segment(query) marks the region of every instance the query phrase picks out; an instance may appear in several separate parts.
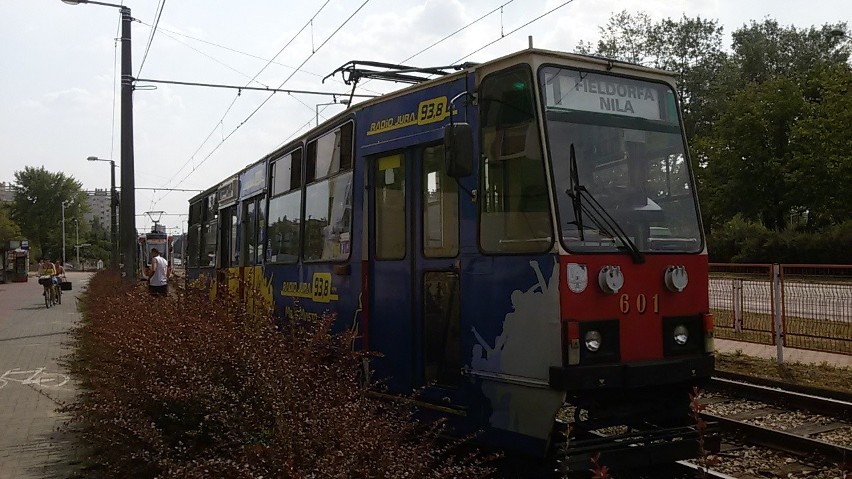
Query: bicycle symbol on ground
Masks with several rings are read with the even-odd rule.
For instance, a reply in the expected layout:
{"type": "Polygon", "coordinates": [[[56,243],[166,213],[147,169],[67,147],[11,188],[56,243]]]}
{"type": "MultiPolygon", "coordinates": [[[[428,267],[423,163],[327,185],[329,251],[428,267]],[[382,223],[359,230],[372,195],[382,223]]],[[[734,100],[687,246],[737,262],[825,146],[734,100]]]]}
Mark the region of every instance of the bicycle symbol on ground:
{"type": "Polygon", "coordinates": [[[0,390],[10,382],[16,382],[25,385],[35,385],[44,387],[57,388],[66,384],[70,380],[67,375],[59,373],[51,373],[45,372],[45,367],[42,367],[31,370],[23,370],[16,368],[8,370],[0,376],[0,390]]]}

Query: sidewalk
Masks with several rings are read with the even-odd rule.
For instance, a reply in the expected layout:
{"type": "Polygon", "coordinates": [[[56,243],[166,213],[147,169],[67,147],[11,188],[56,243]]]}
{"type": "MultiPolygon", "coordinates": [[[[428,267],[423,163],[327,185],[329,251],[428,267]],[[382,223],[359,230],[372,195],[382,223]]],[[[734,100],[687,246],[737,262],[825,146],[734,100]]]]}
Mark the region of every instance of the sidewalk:
{"type": "Polygon", "coordinates": [[[74,475],[79,463],[67,438],[56,430],[66,419],[56,411],[59,405],[74,398],[75,391],[68,377],[58,364],[58,360],[69,351],[70,331],[79,319],[76,298],[90,277],[90,273],[67,273],[74,290],[64,292],[62,304],[48,309],[44,306],[41,287],[32,278],[26,283],[0,283],[0,384],[0,479],[15,478],[66,478],[74,475]]]}
{"type": "MultiPolygon", "coordinates": [[[[852,355],[836,354],[824,352],[799,349],[785,347],[783,350],[783,361],[786,363],[798,362],[803,363],[820,364],[824,362],[839,367],[848,367],[852,368],[852,355]]],[[[771,359],[775,359],[777,355],[777,347],[775,346],[715,338],[714,341],[716,352],[733,354],[740,351],[743,355],[771,359]]]]}

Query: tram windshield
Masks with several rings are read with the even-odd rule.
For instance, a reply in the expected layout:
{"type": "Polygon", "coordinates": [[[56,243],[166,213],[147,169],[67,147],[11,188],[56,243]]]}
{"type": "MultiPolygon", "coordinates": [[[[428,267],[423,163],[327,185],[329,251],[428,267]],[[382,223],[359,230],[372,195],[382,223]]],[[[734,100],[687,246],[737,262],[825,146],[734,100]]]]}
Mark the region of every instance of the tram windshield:
{"type": "Polygon", "coordinates": [[[556,67],[541,68],[539,79],[545,102],[547,139],[552,162],[562,242],[570,252],[615,252],[627,249],[645,252],[700,252],[702,245],[696,198],[682,136],[674,93],[666,84],[556,67]],[[606,212],[595,211],[597,205],[606,212]]]}

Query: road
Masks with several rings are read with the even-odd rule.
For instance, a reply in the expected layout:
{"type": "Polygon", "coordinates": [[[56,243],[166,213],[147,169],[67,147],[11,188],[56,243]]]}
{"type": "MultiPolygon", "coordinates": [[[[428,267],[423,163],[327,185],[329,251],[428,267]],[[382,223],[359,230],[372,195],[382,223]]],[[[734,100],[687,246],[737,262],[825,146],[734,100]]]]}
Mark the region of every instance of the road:
{"type": "Polygon", "coordinates": [[[68,273],[68,279],[73,283],[73,290],[64,292],[62,304],[46,309],[44,305],[41,286],[32,278],[26,283],[12,283],[0,284],[0,432],[0,479],[70,477],[78,463],[78,459],[66,436],[56,431],[65,419],[57,410],[59,403],[73,399],[75,392],[73,384],[58,363],[58,359],[70,352],[69,333],[80,317],[75,300],[90,277],[91,273],[68,273]]]}

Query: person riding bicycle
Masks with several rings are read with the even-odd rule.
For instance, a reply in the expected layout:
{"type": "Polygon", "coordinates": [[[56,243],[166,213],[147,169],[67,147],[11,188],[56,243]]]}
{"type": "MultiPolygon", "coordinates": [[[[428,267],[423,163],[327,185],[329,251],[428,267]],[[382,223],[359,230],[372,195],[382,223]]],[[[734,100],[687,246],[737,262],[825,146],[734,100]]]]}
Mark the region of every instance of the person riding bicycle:
{"type": "Polygon", "coordinates": [[[45,294],[47,291],[48,287],[54,288],[54,293],[57,287],[56,266],[47,258],[43,258],[40,264],[39,271],[40,280],[44,278],[49,278],[46,283],[39,281],[45,288],[45,294]]]}
{"type": "Polygon", "coordinates": [[[61,282],[60,276],[63,280],[65,277],[65,270],[63,261],[59,259],[58,259],[54,261],[54,264],[56,272],[56,276],[61,282]]]}
{"type": "Polygon", "coordinates": [[[56,274],[55,278],[56,290],[61,299],[62,291],[61,286],[62,282],[66,280],[66,276],[65,272],[64,263],[61,259],[55,259],[54,263],[56,274]]]}

